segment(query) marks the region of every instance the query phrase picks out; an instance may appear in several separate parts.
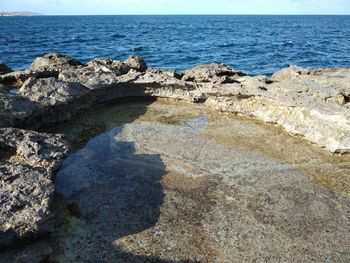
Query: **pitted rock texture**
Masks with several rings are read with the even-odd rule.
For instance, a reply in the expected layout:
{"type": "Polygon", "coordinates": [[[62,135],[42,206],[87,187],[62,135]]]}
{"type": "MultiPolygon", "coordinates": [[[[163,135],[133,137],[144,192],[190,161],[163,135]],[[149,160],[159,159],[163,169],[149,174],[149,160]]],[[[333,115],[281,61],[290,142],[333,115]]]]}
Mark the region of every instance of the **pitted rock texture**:
{"type": "Polygon", "coordinates": [[[0,129],[0,202],[1,206],[0,213],[0,247],[11,245],[12,242],[26,238],[33,238],[38,235],[52,231],[54,222],[52,213],[49,208],[54,188],[53,183],[53,174],[68,153],[68,148],[67,143],[61,135],[51,135],[39,133],[31,131],[11,128],[0,129]]]}
{"type": "Polygon", "coordinates": [[[348,100],[350,73],[350,69],[336,69],[332,70],[322,69],[303,69],[292,67],[275,73],[271,79],[264,77],[244,77],[237,79],[241,84],[232,84],[216,86],[206,85],[204,92],[209,95],[206,104],[219,110],[254,116],[266,122],[276,123],[284,128],[290,133],[304,136],[308,140],[321,146],[332,152],[343,153],[350,151],[350,106],[348,100]]]}
{"type": "MultiPolygon", "coordinates": [[[[341,233],[348,230],[349,201],[344,197],[349,195],[347,173],[348,162],[328,163],[312,158],[309,163],[300,160],[298,168],[273,160],[267,159],[249,151],[218,145],[199,136],[203,124],[200,118],[182,125],[152,127],[148,125],[128,126],[117,132],[122,138],[111,138],[106,148],[112,155],[107,158],[105,152],[101,155],[103,159],[94,166],[103,165],[99,171],[85,170],[85,161],[97,162],[90,156],[83,156],[82,169],[72,168],[82,189],[87,186],[96,196],[97,203],[91,204],[91,192],[78,192],[74,195],[66,194],[74,201],[69,205],[71,213],[87,220],[75,222],[83,228],[92,223],[92,234],[97,235],[98,245],[105,246],[112,239],[111,255],[118,255],[134,262],[156,261],[159,250],[166,260],[174,260],[186,254],[190,260],[214,261],[231,262],[235,258],[250,261],[257,257],[268,259],[269,255],[257,255],[254,249],[238,254],[242,248],[253,248],[257,237],[267,240],[261,244],[265,251],[274,246],[271,240],[279,241],[279,256],[273,259],[288,261],[293,260],[293,253],[322,261],[331,258],[341,261],[348,258],[349,235],[339,238],[341,233]],[[134,248],[140,255],[147,244],[129,245],[140,235],[152,235],[141,240],[148,240],[158,248],[151,248],[151,257],[133,256],[134,248]],[[141,217],[140,224],[130,228],[130,237],[124,236],[126,230],[121,227],[115,237],[112,228],[114,218],[127,226],[135,216],[141,217]],[[85,175],[95,176],[100,173],[107,185],[102,189],[86,180],[85,175]],[[125,201],[96,216],[90,210],[100,208],[102,203],[108,207],[112,199],[125,201]],[[109,167],[117,167],[123,176],[112,180],[109,176],[109,167]],[[167,233],[168,229],[162,229],[170,222],[180,231],[176,233],[167,233]],[[156,228],[139,233],[145,223],[150,228],[160,214],[156,228]],[[176,203],[165,201],[162,210],[167,211],[162,217],[160,207],[165,194],[176,203]],[[94,227],[102,219],[105,223],[100,226],[106,241],[94,227]],[[173,223],[172,216],[177,211],[184,216],[173,223]],[[126,211],[125,205],[132,206],[121,219],[119,211],[126,211]],[[184,241],[195,246],[182,247],[178,240],[184,241]],[[176,247],[181,247],[180,253],[168,253],[176,247]],[[130,193],[135,195],[135,203],[129,203],[130,193]],[[140,171],[139,186],[133,179],[140,171]],[[341,250],[329,256],[333,246],[341,250]],[[303,242],[303,246],[295,249],[292,244],[303,242]],[[309,172],[320,187],[311,182],[309,172]],[[167,236],[177,236],[175,241],[168,240],[167,236]],[[201,238],[193,233],[205,231],[201,238]],[[158,208],[149,214],[152,204],[158,208]],[[133,152],[138,146],[142,154],[133,152]],[[145,178],[150,171],[154,178],[145,178]],[[109,211],[115,212],[115,218],[110,216],[109,211]],[[157,239],[165,233],[164,241],[157,239]],[[229,236],[236,236],[234,243],[229,236]],[[144,183],[150,183],[145,191],[144,183]],[[192,218],[195,224],[187,224],[192,218]],[[119,158],[116,164],[113,155],[119,158]],[[121,189],[116,195],[115,188],[121,189]],[[140,167],[130,166],[130,162],[140,167]]],[[[85,65],[66,55],[52,53],[36,59],[27,70],[12,72],[1,64],[0,71],[0,220],[0,246],[13,248],[0,255],[0,260],[24,262],[47,260],[52,250],[46,239],[36,239],[53,230],[55,220],[49,206],[52,201],[54,173],[68,153],[68,144],[61,135],[40,133],[19,128],[40,130],[62,124],[97,105],[118,99],[138,97],[168,98],[202,104],[215,110],[257,117],[266,122],[277,124],[292,134],[299,135],[333,153],[350,153],[350,69],[306,69],[294,66],[280,70],[271,76],[250,76],[222,64],[201,65],[182,72],[148,68],[143,58],[131,57],[124,61],[100,58],[92,60],[85,65]],[[34,240],[32,246],[13,247],[19,241],[34,240]],[[16,92],[4,92],[11,88],[17,88],[16,92]]],[[[87,134],[96,135],[106,130],[97,123],[81,127],[87,134]]],[[[84,231],[81,244],[69,239],[62,246],[74,245],[80,251],[85,251],[80,246],[90,238],[84,231]]],[[[63,191],[67,191],[75,184],[70,184],[63,191]]],[[[173,118],[165,120],[173,125],[173,118]]],[[[216,137],[216,133],[208,135],[216,137]]]]}
{"type": "Polygon", "coordinates": [[[277,71],[272,77],[262,76],[252,77],[222,64],[201,65],[182,72],[152,69],[148,68],[144,60],[133,56],[123,62],[109,59],[96,59],[84,65],[69,56],[53,53],[36,59],[28,70],[0,75],[0,84],[19,83],[22,87],[17,95],[0,94],[0,127],[28,127],[37,129],[58,124],[69,119],[94,105],[122,98],[133,97],[162,97],[202,103],[220,111],[224,111],[256,117],[266,122],[278,124],[292,134],[303,136],[307,140],[324,148],[333,153],[346,153],[350,151],[350,69],[305,69],[294,66],[277,71]]]}
{"type": "Polygon", "coordinates": [[[83,64],[80,63],[80,62],[68,56],[56,53],[46,54],[45,56],[36,58],[28,69],[32,72],[36,72],[38,76],[45,77],[57,76],[62,69],[64,68],[75,67],[83,64]]]}

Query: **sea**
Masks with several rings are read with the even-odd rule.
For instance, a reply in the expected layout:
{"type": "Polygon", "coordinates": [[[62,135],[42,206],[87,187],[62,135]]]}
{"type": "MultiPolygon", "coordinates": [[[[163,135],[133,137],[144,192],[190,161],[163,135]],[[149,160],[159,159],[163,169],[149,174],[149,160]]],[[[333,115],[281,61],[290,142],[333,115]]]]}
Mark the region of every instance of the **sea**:
{"type": "Polygon", "coordinates": [[[99,57],[105,57],[122,60],[131,55],[137,55],[143,57],[147,62],[149,66],[166,69],[182,70],[204,63],[223,63],[252,75],[264,74],[269,75],[282,68],[291,65],[297,65],[305,67],[350,67],[350,16],[283,16],[199,15],[173,15],[155,16],[46,16],[24,17],[0,17],[0,61],[17,70],[26,68],[38,56],[51,52],[58,52],[70,55],[83,62],[99,57]]]}

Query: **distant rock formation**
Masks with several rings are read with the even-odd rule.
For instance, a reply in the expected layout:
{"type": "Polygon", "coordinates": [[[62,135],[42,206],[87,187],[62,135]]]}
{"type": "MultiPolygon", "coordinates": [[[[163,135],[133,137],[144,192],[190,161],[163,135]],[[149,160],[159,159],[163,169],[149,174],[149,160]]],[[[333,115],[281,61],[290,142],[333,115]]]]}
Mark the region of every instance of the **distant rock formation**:
{"type": "Polygon", "coordinates": [[[41,16],[44,14],[31,12],[25,12],[19,11],[17,12],[0,12],[0,16],[41,16]]]}

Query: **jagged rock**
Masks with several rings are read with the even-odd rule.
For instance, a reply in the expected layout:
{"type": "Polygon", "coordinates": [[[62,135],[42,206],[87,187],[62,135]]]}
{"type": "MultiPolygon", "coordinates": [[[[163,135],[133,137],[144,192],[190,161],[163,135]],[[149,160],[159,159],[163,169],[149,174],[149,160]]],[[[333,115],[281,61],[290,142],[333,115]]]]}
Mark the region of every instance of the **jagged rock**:
{"type": "Polygon", "coordinates": [[[131,56],[123,63],[126,65],[131,69],[133,69],[140,72],[143,72],[147,70],[147,65],[143,58],[142,58],[135,56],[131,56]]]}
{"type": "Polygon", "coordinates": [[[133,82],[135,84],[139,86],[143,87],[143,94],[147,96],[160,97],[184,100],[194,102],[198,102],[203,101],[203,93],[199,91],[199,90],[196,84],[191,82],[187,82],[183,80],[180,80],[174,76],[171,76],[168,71],[156,70],[158,71],[148,71],[144,74],[138,76],[133,82]]]}
{"type": "Polygon", "coordinates": [[[88,62],[85,71],[85,73],[87,68],[89,71],[102,72],[106,72],[108,73],[113,72],[117,74],[115,75],[122,75],[127,73],[132,69],[137,71],[142,72],[146,71],[147,67],[146,63],[143,59],[139,57],[132,56],[123,62],[121,61],[102,58],[98,58],[88,62]]]}
{"type": "Polygon", "coordinates": [[[87,65],[85,69],[85,71],[89,70],[90,71],[101,72],[105,72],[109,73],[113,72],[119,75],[125,74],[129,71],[129,67],[128,67],[122,62],[118,61],[114,61],[110,59],[97,58],[87,63],[87,65]]]}
{"type": "Polygon", "coordinates": [[[67,56],[56,54],[50,54],[38,59],[32,64],[30,72],[10,73],[12,77],[17,74],[23,79],[31,77],[39,78],[38,73],[41,69],[58,72],[58,80],[52,78],[44,79],[29,79],[20,90],[19,96],[2,96],[0,101],[4,108],[0,112],[4,117],[1,127],[23,122],[18,126],[37,127],[43,127],[67,120],[79,112],[97,104],[120,98],[149,96],[179,99],[195,102],[206,102],[207,105],[222,111],[228,111],[257,117],[267,122],[277,123],[291,133],[301,135],[310,141],[324,147],[330,151],[342,153],[349,151],[349,128],[350,90],[349,85],[350,69],[305,69],[297,67],[290,67],[277,72],[270,78],[263,76],[252,77],[222,64],[212,64],[198,66],[180,73],[163,70],[147,69],[146,63],[140,58],[132,57],[123,62],[106,59],[96,59],[91,61],[85,66],[79,66],[79,62],[67,56]],[[26,99],[34,104],[25,103],[30,109],[29,113],[20,114],[22,111],[15,101],[23,101],[26,99]],[[11,108],[17,108],[12,113],[11,108]]]}
{"type": "Polygon", "coordinates": [[[0,75],[12,72],[12,70],[6,65],[2,63],[0,63],[0,75]]]}
{"type": "Polygon", "coordinates": [[[212,82],[212,83],[216,82],[220,84],[236,82],[237,77],[238,77],[247,75],[235,70],[223,64],[206,64],[204,65],[200,65],[188,70],[183,71],[183,80],[187,81],[202,82],[212,82]]]}
{"type": "Polygon", "coordinates": [[[63,135],[59,134],[50,134],[40,133],[32,131],[13,128],[2,128],[0,131],[0,143],[16,150],[16,156],[13,156],[20,159],[22,164],[25,163],[35,167],[42,167],[49,171],[55,170],[59,165],[68,152],[68,147],[63,135]]]}
{"type": "Polygon", "coordinates": [[[19,91],[19,94],[26,97],[31,101],[37,102],[45,107],[57,105],[57,104],[70,103],[74,98],[79,97],[84,95],[88,92],[87,88],[76,82],[67,82],[55,79],[56,78],[49,78],[41,79],[29,78],[22,86],[19,91]]]}
{"type": "Polygon", "coordinates": [[[27,79],[30,77],[31,73],[29,70],[24,70],[22,71],[17,71],[1,75],[0,76],[0,83],[5,83],[3,84],[12,83],[22,83],[27,79]]]}
{"type": "Polygon", "coordinates": [[[25,238],[32,238],[38,235],[52,231],[54,225],[53,216],[49,208],[54,188],[52,180],[54,170],[56,169],[68,152],[68,147],[66,142],[61,135],[53,135],[41,134],[36,132],[10,128],[0,129],[0,151],[8,153],[1,156],[0,163],[0,247],[6,246],[17,240],[25,238]]]}
{"type": "Polygon", "coordinates": [[[58,77],[59,80],[73,82],[78,82],[86,87],[91,90],[101,89],[109,86],[117,81],[117,76],[118,75],[113,72],[99,71],[101,72],[95,72],[95,70],[90,70],[86,68],[81,68],[83,69],[71,70],[66,70],[60,73],[58,77]]]}
{"type": "MultiPolygon", "coordinates": [[[[0,83],[18,83],[22,84],[18,94],[0,94],[0,127],[17,127],[39,129],[64,122],[95,105],[117,99],[131,97],[161,97],[201,103],[217,110],[236,113],[256,117],[266,122],[277,124],[292,134],[301,135],[306,139],[334,153],[350,153],[350,69],[306,69],[298,67],[290,67],[277,72],[271,78],[264,76],[250,76],[221,64],[202,65],[179,73],[174,71],[149,69],[142,58],[132,57],[123,62],[107,59],[94,59],[85,66],[71,57],[58,54],[49,54],[35,60],[29,70],[9,73],[0,75],[0,83]]],[[[60,135],[50,135],[12,128],[0,129],[0,246],[7,246],[18,240],[34,237],[52,231],[53,219],[49,206],[53,190],[52,175],[68,151],[67,144],[60,135]]],[[[21,260],[36,260],[37,252],[30,250],[21,255],[21,260]]],[[[49,249],[44,245],[42,251],[47,256],[49,249]]]]}
{"type": "Polygon", "coordinates": [[[41,107],[35,103],[30,101],[29,99],[25,97],[12,94],[0,94],[0,128],[5,127],[12,127],[16,126],[23,120],[30,117],[34,113],[41,107]]]}
{"type": "Polygon", "coordinates": [[[71,57],[61,54],[57,53],[51,53],[41,57],[39,57],[35,59],[29,68],[30,72],[34,72],[37,77],[57,77],[59,73],[60,72],[65,69],[82,65],[81,62],[80,62],[76,60],[71,57]]]}

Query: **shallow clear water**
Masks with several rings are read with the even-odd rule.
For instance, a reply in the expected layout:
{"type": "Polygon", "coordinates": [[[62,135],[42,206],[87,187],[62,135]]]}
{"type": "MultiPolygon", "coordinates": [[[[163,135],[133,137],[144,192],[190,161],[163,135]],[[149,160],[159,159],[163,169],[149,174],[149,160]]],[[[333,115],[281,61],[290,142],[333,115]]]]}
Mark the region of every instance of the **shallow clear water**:
{"type": "Polygon", "coordinates": [[[69,54],[83,61],[87,61],[96,57],[109,57],[117,59],[124,59],[129,55],[136,54],[144,57],[150,65],[155,67],[181,70],[203,63],[222,62],[252,74],[268,74],[291,64],[310,67],[350,67],[350,16],[52,16],[44,17],[0,17],[0,61],[16,69],[27,67],[34,58],[48,52],[56,51],[69,54]]]}
{"type": "Polygon", "coordinates": [[[350,258],[349,211],[350,156],[333,155],[296,137],[292,137],[277,127],[264,124],[251,118],[213,112],[200,105],[166,100],[146,100],[113,103],[96,107],[69,122],[54,128],[54,132],[64,132],[78,150],[67,158],[57,174],[55,184],[57,195],[55,207],[59,227],[51,238],[54,251],[52,257],[53,262],[88,262],[97,258],[102,262],[237,262],[252,262],[256,259],[272,258],[274,262],[312,261],[323,262],[324,257],[335,262],[345,262],[350,258]]]}

